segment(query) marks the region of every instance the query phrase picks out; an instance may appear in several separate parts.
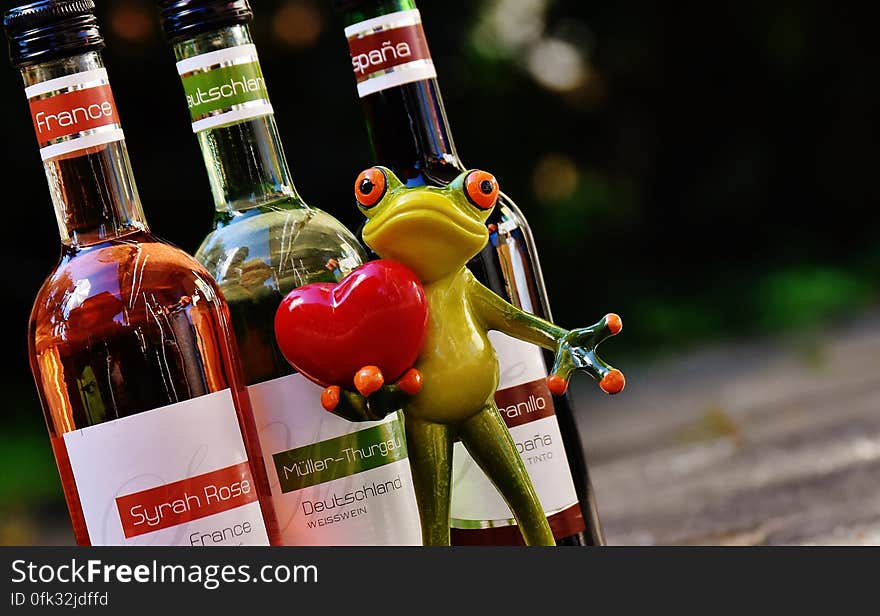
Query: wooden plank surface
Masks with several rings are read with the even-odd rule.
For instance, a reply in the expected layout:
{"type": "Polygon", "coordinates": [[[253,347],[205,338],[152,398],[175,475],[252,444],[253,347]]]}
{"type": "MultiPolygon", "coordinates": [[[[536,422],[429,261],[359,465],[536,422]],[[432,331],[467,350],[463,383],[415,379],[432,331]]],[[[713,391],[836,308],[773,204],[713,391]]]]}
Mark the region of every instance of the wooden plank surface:
{"type": "Polygon", "coordinates": [[[880,314],[829,330],[786,340],[762,341],[697,351],[645,366],[621,366],[629,377],[626,392],[612,399],[588,390],[585,377],[577,382],[579,421],[608,542],[612,545],[698,544],[880,544],[880,314]]]}

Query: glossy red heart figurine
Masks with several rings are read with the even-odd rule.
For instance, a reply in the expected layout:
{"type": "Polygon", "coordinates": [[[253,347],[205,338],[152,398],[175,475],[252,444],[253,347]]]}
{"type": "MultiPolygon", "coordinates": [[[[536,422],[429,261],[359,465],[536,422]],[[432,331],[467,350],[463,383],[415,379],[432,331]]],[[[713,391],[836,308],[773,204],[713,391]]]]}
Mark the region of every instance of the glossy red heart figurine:
{"type": "Polygon", "coordinates": [[[424,343],[428,318],[428,306],[424,290],[417,276],[408,268],[394,261],[376,260],[359,267],[339,283],[317,283],[303,286],[290,292],[278,308],[275,318],[275,334],[280,349],[288,361],[303,375],[324,386],[336,385],[352,390],[355,373],[366,365],[379,366],[388,384],[394,382],[415,364],[424,343]]]}

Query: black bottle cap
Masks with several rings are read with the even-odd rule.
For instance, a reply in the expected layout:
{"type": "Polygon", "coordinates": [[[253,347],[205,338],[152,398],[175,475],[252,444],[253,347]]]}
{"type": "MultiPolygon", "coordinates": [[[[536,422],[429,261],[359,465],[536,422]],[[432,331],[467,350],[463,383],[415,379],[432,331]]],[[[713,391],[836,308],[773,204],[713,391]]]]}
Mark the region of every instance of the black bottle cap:
{"type": "Polygon", "coordinates": [[[253,14],[248,0],[159,0],[158,4],[161,11],[163,27],[169,40],[188,38],[201,34],[233,25],[250,23],[253,19],[253,14]]]}
{"type": "Polygon", "coordinates": [[[87,51],[104,49],[104,40],[100,32],[94,12],[95,6],[93,0],[41,0],[11,9],[5,13],[3,23],[9,41],[10,55],[13,64],[19,68],[80,54],[87,51]]]}

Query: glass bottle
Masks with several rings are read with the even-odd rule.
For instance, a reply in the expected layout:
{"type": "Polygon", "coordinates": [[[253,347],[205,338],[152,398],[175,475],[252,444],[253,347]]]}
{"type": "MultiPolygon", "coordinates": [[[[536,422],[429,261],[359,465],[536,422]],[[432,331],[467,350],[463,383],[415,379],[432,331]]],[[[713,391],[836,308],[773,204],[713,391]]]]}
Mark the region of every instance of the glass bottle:
{"type": "Polygon", "coordinates": [[[278,538],[247,393],[237,364],[227,305],[206,270],[187,254],[153,235],[144,219],[114,99],[100,52],[103,44],[90,1],[43,0],[8,11],[4,20],[14,64],[21,70],[61,235],[61,259],[40,290],[32,310],[29,332],[30,359],[78,544],[85,545],[267,545],[278,538]]]}
{"type": "MultiPolygon", "coordinates": [[[[334,0],[334,6],[344,21],[352,65],[376,162],[392,169],[407,185],[444,185],[466,170],[453,141],[419,12],[413,0],[334,0]]],[[[496,399],[526,464],[559,545],[601,545],[604,541],[569,395],[554,398],[546,386],[547,359],[540,349],[497,332],[491,332],[503,375],[496,399]]],[[[551,312],[533,238],[524,215],[509,196],[502,194],[489,221],[490,243],[469,266],[477,277],[494,291],[522,309],[552,321],[551,312]]],[[[521,538],[508,508],[460,443],[456,444],[453,475],[452,542],[460,544],[521,544],[521,538]]]]}
{"type": "Polygon", "coordinates": [[[295,191],[249,26],[253,16],[247,1],[173,0],[160,3],[166,35],[172,42],[197,138],[202,149],[216,209],[213,231],[206,238],[195,256],[217,280],[230,305],[235,328],[284,543],[288,545],[421,545],[421,534],[400,412],[380,422],[353,423],[326,412],[320,404],[321,388],[296,372],[281,354],[274,337],[274,315],[284,296],[294,288],[310,283],[338,281],[362,264],[366,257],[358,240],[332,216],[306,204],[295,191]]]}

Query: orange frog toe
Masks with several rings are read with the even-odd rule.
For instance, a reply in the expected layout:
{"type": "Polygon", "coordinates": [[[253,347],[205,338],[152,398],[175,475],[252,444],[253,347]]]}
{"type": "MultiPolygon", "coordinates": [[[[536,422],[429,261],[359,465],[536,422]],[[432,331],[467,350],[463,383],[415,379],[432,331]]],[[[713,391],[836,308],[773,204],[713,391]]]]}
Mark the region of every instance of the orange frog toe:
{"type": "Polygon", "coordinates": [[[405,373],[398,382],[400,389],[410,396],[413,396],[421,392],[423,385],[423,379],[421,373],[417,369],[413,368],[405,373]]]}
{"type": "Polygon", "coordinates": [[[553,394],[560,397],[566,393],[568,386],[568,382],[559,375],[554,374],[547,377],[547,383],[548,387],[553,394]]]}
{"type": "Polygon", "coordinates": [[[612,335],[617,335],[621,331],[623,327],[622,320],[620,316],[614,313],[609,313],[606,317],[606,324],[609,330],[612,335]]]}
{"type": "Polygon", "coordinates": [[[336,386],[330,386],[323,390],[321,397],[321,403],[325,410],[332,412],[337,408],[340,400],[340,387],[336,386]]]}
{"type": "Polygon", "coordinates": [[[365,366],[358,371],[354,377],[354,384],[357,389],[364,397],[368,397],[380,389],[384,384],[384,377],[380,369],[375,366],[365,366]]]}
{"type": "Polygon", "coordinates": [[[624,389],[626,382],[624,375],[620,370],[613,369],[600,381],[600,388],[607,393],[613,395],[619,393],[624,389]]]}

